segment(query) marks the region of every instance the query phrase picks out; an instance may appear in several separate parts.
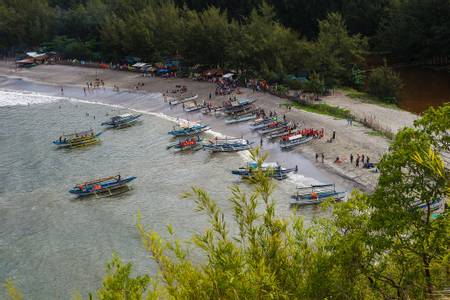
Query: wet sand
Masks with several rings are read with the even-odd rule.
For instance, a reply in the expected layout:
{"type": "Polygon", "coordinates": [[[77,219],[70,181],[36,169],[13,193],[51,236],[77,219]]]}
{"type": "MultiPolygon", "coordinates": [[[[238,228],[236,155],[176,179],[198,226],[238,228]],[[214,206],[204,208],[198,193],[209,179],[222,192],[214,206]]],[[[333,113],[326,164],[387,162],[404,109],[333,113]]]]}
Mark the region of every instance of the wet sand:
{"type": "MultiPolygon", "coordinates": [[[[250,89],[241,88],[238,97],[256,99],[256,105],[268,111],[277,111],[278,115],[285,114],[288,120],[298,122],[307,128],[324,128],[325,132],[324,138],[299,147],[289,152],[278,151],[278,145],[264,141],[263,150],[271,150],[271,159],[283,158],[282,161],[300,161],[308,168],[320,169],[325,170],[327,174],[343,185],[369,191],[375,187],[378,174],[374,173],[369,170],[355,167],[349,160],[350,154],[363,154],[370,157],[370,161],[376,163],[388,148],[390,141],[382,137],[369,134],[373,131],[354,121],[352,126],[348,125],[346,120],[338,119],[328,116],[307,112],[293,108],[289,111],[283,105],[287,100],[263,92],[254,92],[250,89]],[[325,155],[324,163],[314,161],[316,153],[325,155]],[[333,131],[336,131],[336,138],[332,143],[328,143],[333,131]],[[333,163],[337,156],[343,161],[339,164],[333,163]]],[[[60,90],[60,86],[80,86],[80,98],[83,98],[83,88],[87,81],[94,80],[97,76],[103,80],[107,89],[111,89],[114,85],[119,86],[122,91],[127,90],[140,93],[165,93],[174,89],[176,85],[186,85],[189,92],[200,95],[198,99],[209,101],[209,93],[213,94],[211,102],[220,105],[231,96],[214,96],[215,85],[211,83],[195,81],[188,79],[168,79],[145,77],[138,73],[59,65],[42,65],[34,68],[16,71],[13,64],[2,62],[0,66],[0,75],[24,78],[38,82],[55,85],[55,92],[60,90]],[[138,82],[143,82],[144,86],[137,92],[134,88],[138,82]]],[[[390,108],[374,109],[373,104],[361,103],[354,105],[353,100],[341,95],[326,97],[325,101],[337,101],[337,105],[347,106],[351,111],[354,107],[360,113],[365,111],[379,114],[386,126],[396,129],[411,124],[414,118],[410,117],[410,113],[390,108]],[[403,114],[408,117],[404,119],[403,114]]],[[[149,110],[191,120],[198,120],[202,119],[207,123],[215,117],[206,117],[199,113],[184,113],[180,105],[171,109],[167,103],[153,101],[149,102],[129,103],[124,99],[117,98],[117,103],[108,104],[125,104],[132,108],[149,110]]],[[[215,130],[230,135],[244,134],[248,138],[259,141],[259,137],[248,129],[248,122],[237,125],[226,125],[220,121],[215,123],[215,130]]]]}

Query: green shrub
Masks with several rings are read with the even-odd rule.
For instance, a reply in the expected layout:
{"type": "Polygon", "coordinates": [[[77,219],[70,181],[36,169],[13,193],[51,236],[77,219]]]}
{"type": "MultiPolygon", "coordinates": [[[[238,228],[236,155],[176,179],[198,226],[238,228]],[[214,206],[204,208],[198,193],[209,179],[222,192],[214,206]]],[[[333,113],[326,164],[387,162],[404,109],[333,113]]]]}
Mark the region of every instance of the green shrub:
{"type": "Polygon", "coordinates": [[[370,74],[368,80],[368,92],[373,95],[380,98],[386,102],[391,103],[397,103],[398,94],[402,87],[402,82],[398,74],[385,64],[383,66],[375,68],[370,74]]]}

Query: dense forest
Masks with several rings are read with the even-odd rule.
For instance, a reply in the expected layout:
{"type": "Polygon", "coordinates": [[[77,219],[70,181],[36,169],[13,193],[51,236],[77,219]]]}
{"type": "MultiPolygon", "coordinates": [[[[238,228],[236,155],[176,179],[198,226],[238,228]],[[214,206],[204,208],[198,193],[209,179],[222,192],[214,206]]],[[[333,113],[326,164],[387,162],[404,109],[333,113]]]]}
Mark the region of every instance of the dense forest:
{"type": "Polygon", "coordinates": [[[356,1],[330,0],[311,1],[307,0],[233,0],[229,1],[181,0],[168,1],[148,0],[0,0],[0,48],[4,54],[34,49],[54,50],[69,58],[75,58],[111,62],[118,62],[127,56],[139,57],[148,62],[161,61],[165,58],[176,55],[184,57],[189,65],[200,64],[235,69],[270,80],[284,82],[283,76],[299,74],[304,71],[318,73],[327,86],[342,84],[356,87],[361,84],[360,71],[364,69],[368,53],[376,53],[395,58],[404,62],[421,61],[438,57],[446,57],[450,51],[450,0],[382,0],[378,1],[360,0],[356,1]]]}

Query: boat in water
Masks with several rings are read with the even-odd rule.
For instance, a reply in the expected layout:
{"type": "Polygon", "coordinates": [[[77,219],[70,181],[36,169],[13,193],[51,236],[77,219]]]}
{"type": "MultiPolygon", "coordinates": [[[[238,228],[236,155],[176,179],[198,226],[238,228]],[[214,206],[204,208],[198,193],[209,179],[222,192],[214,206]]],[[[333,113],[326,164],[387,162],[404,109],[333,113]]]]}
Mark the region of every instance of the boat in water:
{"type": "Polygon", "coordinates": [[[60,138],[52,142],[59,148],[66,148],[66,149],[82,147],[99,143],[100,141],[99,137],[102,132],[96,134],[91,128],[91,130],[65,135],[64,134],[59,137],[60,138]]]}
{"type": "Polygon", "coordinates": [[[253,161],[248,163],[246,167],[242,167],[236,170],[231,171],[233,175],[238,175],[244,178],[249,178],[253,174],[261,169],[264,172],[270,177],[278,180],[282,180],[287,178],[289,173],[294,172],[298,172],[298,166],[295,166],[295,168],[285,168],[281,167],[278,163],[274,162],[263,163],[259,168],[258,163],[253,161]]]}
{"type": "Polygon", "coordinates": [[[225,120],[226,125],[227,124],[231,124],[243,122],[249,121],[254,119],[257,117],[256,114],[252,113],[249,114],[248,114],[237,116],[231,117],[225,120]]]}
{"type": "Polygon", "coordinates": [[[316,205],[321,203],[330,198],[337,202],[344,200],[346,196],[346,192],[337,192],[335,188],[335,184],[324,184],[322,185],[312,185],[308,187],[301,187],[297,188],[296,194],[292,195],[291,205],[297,205],[301,206],[312,205],[316,205]]]}
{"type": "Polygon", "coordinates": [[[203,148],[204,150],[208,150],[212,152],[235,152],[240,151],[247,150],[251,149],[251,145],[252,143],[247,140],[243,139],[233,138],[229,139],[228,138],[224,139],[220,139],[210,140],[209,143],[205,143],[203,144],[203,148]]]}
{"type": "Polygon", "coordinates": [[[174,127],[174,129],[173,130],[168,132],[168,134],[173,136],[175,137],[188,136],[197,135],[210,129],[209,125],[203,124],[192,124],[194,125],[182,126],[174,127]]]}
{"type": "Polygon", "coordinates": [[[109,121],[101,123],[102,126],[109,126],[107,127],[118,129],[127,127],[131,126],[135,124],[139,121],[138,119],[143,115],[141,114],[133,114],[127,113],[125,114],[124,114],[112,117],[109,121]]]}
{"type": "Polygon", "coordinates": [[[203,144],[200,144],[202,140],[199,137],[195,138],[190,138],[177,142],[171,144],[167,146],[167,150],[173,148],[177,151],[195,151],[199,150],[203,148],[203,144]]]}
{"type": "Polygon", "coordinates": [[[119,175],[115,175],[117,176],[112,176],[93,180],[81,183],[72,188],[69,193],[77,195],[79,197],[89,196],[92,195],[99,196],[103,195],[110,196],[116,195],[130,190],[128,183],[136,179],[135,175],[123,178],[119,175]]]}

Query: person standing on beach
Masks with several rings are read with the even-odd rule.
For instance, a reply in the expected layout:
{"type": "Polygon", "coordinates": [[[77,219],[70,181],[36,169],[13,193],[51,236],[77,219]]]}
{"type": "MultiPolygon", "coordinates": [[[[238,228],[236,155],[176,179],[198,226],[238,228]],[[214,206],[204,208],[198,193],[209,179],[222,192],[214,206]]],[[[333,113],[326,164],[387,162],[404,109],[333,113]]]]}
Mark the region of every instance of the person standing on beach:
{"type": "Polygon", "coordinates": [[[359,153],[356,159],[356,168],[360,167],[359,166],[359,162],[360,160],[359,153]]]}
{"type": "Polygon", "coordinates": [[[62,85],[60,91],[61,89],[61,95],[64,95],[64,90],[62,85]]]}
{"type": "Polygon", "coordinates": [[[317,153],[316,152],[315,157],[316,162],[318,162],[319,154],[317,153]]]}
{"type": "Polygon", "coordinates": [[[260,146],[262,149],[263,143],[263,139],[261,136],[260,142],[260,146]]]}
{"type": "Polygon", "coordinates": [[[336,132],[334,131],[333,130],[332,136],[332,140],[335,140],[336,136],[336,132]]]}
{"type": "Polygon", "coordinates": [[[366,160],[367,166],[369,163],[369,158],[370,157],[366,156],[366,160]]]}
{"type": "Polygon", "coordinates": [[[322,163],[324,163],[324,153],[321,154],[322,163]]]}
{"type": "Polygon", "coordinates": [[[352,165],[353,161],[353,157],[354,158],[352,153],[351,155],[350,153],[350,161],[352,165]]]}
{"type": "Polygon", "coordinates": [[[366,155],[362,154],[361,159],[361,163],[364,164],[365,156],[366,155]]]}

